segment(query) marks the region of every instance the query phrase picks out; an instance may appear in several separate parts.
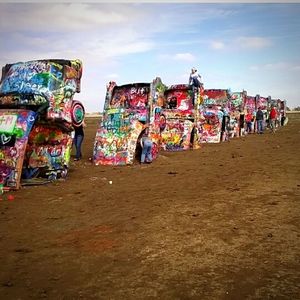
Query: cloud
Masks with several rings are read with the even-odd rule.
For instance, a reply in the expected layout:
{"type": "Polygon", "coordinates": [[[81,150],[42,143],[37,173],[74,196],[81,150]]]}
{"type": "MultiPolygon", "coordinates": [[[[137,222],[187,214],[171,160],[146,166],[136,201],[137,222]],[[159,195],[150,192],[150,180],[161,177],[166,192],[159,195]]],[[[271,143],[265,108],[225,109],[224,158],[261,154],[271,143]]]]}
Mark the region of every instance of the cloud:
{"type": "Polygon", "coordinates": [[[225,44],[223,42],[219,41],[214,41],[212,42],[211,43],[211,48],[215,50],[220,50],[225,48],[225,44]]]}
{"type": "Polygon", "coordinates": [[[193,54],[186,52],[188,53],[184,53],[168,54],[163,54],[159,56],[162,60],[170,60],[177,61],[188,62],[192,62],[196,60],[196,58],[193,54]]]}
{"type": "Polygon", "coordinates": [[[128,16],[123,12],[119,10],[112,10],[110,5],[101,4],[95,5],[79,3],[75,4],[68,3],[62,4],[34,4],[36,5],[20,4],[17,3],[13,5],[0,4],[1,11],[0,16],[0,30],[6,32],[18,30],[44,31],[45,33],[60,30],[60,31],[75,30],[84,31],[97,28],[99,29],[108,25],[117,26],[128,21],[128,16]],[[15,15],[19,16],[16,18],[13,16],[15,15]],[[13,23],[10,21],[14,19],[13,23]]]}
{"type": "Polygon", "coordinates": [[[235,39],[235,44],[239,45],[242,49],[243,48],[259,49],[271,46],[272,44],[271,40],[267,38],[259,37],[239,37],[235,39]]]}
{"type": "Polygon", "coordinates": [[[155,43],[142,32],[136,31],[133,27],[114,27],[109,30],[102,30],[88,34],[84,32],[69,32],[59,31],[55,34],[49,34],[41,33],[37,36],[29,32],[14,32],[10,34],[6,43],[0,44],[0,55],[1,59],[10,61],[31,60],[33,56],[35,59],[48,58],[59,58],[63,57],[83,59],[90,62],[105,64],[109,62],[112,64],[121,57],[126,55],[146,52],[151,50],[156,47],[155,43]]]}
{"type": "Polygon", "coordinates": [[[173,58],[174,60],[181,61],[191,62],[195,60],[194,54],[193,56],[191,53],[178,53],[174,55],[173,58]]]}
{"type": "Polygon", "coordinates": [[[208,41],[207,42],[211,49],[216,50],[224,50],[224,49],[232,51],[232,50],[249,49],[262,49],[271,46],[272,44],[271,40],[269,38],[259,37],[252,37],[240,36],[242,37],[233,38],[227,39],[229,38],[225,38],[225,41],[220,40],[208,41]]]}
{"type": "Polygon", "coordinates": [[[295,65],[291,68],[293,69],[291,70],[300,71],[300,64],[299,65],[295,65]]]}
{"type": "Polygon", "coordinates": [[[259,65],[251,65],[249,69],[253,71],[259,71],[257,70],[264,71],[289,71],[287,72],[294,71],[299,71],[300,69],[300,64],[296,64],[289,62],[277,62],[275,63],[270,63],[259,65]]]}

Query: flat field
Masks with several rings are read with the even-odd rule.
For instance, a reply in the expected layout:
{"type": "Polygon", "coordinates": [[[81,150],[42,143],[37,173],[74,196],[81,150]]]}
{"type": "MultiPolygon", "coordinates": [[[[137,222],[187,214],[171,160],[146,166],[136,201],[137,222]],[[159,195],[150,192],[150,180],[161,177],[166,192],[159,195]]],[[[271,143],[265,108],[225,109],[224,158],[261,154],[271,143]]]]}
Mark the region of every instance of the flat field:
{"type": "Polygon", "coordinates": [[[205,144],[201,149],[187,152],[162,152],[157,160],[150,165],[135,165],[118,167],[106,166],[95,166],[87,159],[91,156],[98,119],[88,118],[85,138],[83,147],[84,159],[78,162],[72,161],[67,179],[39,186],[26,186],[17,191],[6,193],[0,197],[0,299],[171,299],[197,299],[201,300],[224,299],[300,299],[300,114],[289,114],[289,124],[273,134],[268,131],[262,135],[250,135],[219,144],[205,144]]]}

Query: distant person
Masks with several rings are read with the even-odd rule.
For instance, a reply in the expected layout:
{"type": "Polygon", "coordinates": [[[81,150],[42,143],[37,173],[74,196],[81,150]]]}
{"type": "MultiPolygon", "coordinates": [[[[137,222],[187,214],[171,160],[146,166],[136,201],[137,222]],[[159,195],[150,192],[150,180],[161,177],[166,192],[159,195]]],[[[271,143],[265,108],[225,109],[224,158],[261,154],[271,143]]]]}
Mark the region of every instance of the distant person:
{"type": "Polygon", "coordinates": [[[80,161],[78,160],[82,159],[82,153],[81,149],[82,143],[84,139],[84,127],[86,127],[86,125],[84,120],[80,126],[74,126],[75,131],[74,140],[73,138],[73,143],[75,146],[76,152],[75,156],[74,161],[80,161]]]}
{"type": "Polygon", "coordinates": [[[189,85],[193,86],[192,87],[193,93],[192,103],[193,101],[193,106],[197,103],[195,103],[196,101],[194,100],[198,99],[198,98],[200,94],[202,85],[203,85],[201,76],[198,73],[196,68],[192,68],[191,71],[189,79],[189,85]]]}
{"type": "Polygon", "coordinates": [[[286,114],[285,110],[282,109],[280,113],[281,115],[280,125],[283,126],[285,125],[286,115],[286,114]]]}
{"type": "Polygon", "coordinates": [[[259,107],[256,114],[257,128],[257,133],[259,134],[263,134],[264,130],[264,114],[261,108],[262,107],[259,107]]]}
{"type": "Polygon", "coordinates": [[[152,153],[153,143],[149,136],[149,131],[147,127],[140,141],[140,144],[142,148],[141,159],[141,164],[147,163],[151,163],[152,161],[152,153]]]}
{"type": "Polygon", "coordinates": [[[243,110],[240,110],[239,123],[240,132],[239,133],[240,136],[244,136],[245,130],[245,114],[243,110]]]}
{"type": "Polygon", "coordinates": [[[272,106],[269,116],[269,122],[270,128],[272,131],[272,133],[275,133],[275,130],[277,114],[276,110],[274,106],[272,106]]]}
{"type": "Polygon", "coordinates": [[[246,131],[249,135],[252,131],[252,125],[253,115],[250,110],[247,110],[247,114],[245,116],[246,127],[246,131]]]}
{"type": "Polygon", "coordinates": [[[229,115],[225,114],[224,115],[222,119],[221,132],[221,141],[229,141],[229,131],[230,119],[229,115]]]}

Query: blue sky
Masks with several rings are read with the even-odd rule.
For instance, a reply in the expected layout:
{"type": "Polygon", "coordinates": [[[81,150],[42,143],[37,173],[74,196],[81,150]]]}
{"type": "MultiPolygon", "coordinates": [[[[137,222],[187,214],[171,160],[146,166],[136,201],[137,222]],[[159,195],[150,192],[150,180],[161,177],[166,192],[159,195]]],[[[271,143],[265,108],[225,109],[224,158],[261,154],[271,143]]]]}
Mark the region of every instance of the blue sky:
{"type": "Polygon", "coordinates": [[[22,3],[0,2],[0,66],[14,62],[48,58],[79,59],[83,60],[83,72],[81,93],[75,95],[75,99],[82,101],[87,112],[98,112],[103,110],[106,83],[110,80],[116,81],[119,85],[134,82],[150,82],[158,75],[165,84],[187,83],[191,67],[196,67],[202,76],[205,88],[228,89],[232,91],[240,91],[244,89],[251,95],[270,96],[286,100],[290,109],[300,105],[300,3],[237,3],[229,2],[223,3],[185,2],[143,3],[125,2],[86,2],[60,3],[54,1],[50,3],[22,3]]]}

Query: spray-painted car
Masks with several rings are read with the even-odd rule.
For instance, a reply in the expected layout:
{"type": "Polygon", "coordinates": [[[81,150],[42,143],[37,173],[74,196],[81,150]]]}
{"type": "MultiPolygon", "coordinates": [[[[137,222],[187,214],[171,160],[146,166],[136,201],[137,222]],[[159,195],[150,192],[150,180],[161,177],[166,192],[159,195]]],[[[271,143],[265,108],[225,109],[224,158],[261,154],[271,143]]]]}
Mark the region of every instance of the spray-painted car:
{"type": "Polygon", "coordinates": [[[247,95],[247,92],[243,90],[242,92],[232,92],[230,96],[230,130],[229,134],[231,138],[240,136],[244,135],[244,109],[245,99],[247,95]]]}
{"type": "Polygon", "coordinates": [[[19,189],[21,184],[21,179],[29,179],[35,177],[42,177],[48,180],[66,176],[68,169],[72,144],[72,133],[74,129],[73,125],[80,125],[84,117],[84,109],[82,103],[73,100],[73,96],[76,92],[80,92],[80,85],[82,70],[82,64],[80,60],[66,60],[49,59],[7,64],[2,68],[2,74],[0,86],[0,180],[6,189],[19,189]]]}
{"type": "Polygon", "coordinates": [[[160,89],[163,85],[160,78],[156,78],[152,83],[132,83],[118,86],[114,81],[108,85],[104,107],[103,115],[98,127],[94,143],[93,156],[93,162],[97,165],[124,165],[133,164],[136,158],[138,159],[141,150],[139,140],[145,129],[149,127],[149,135],[153,142],[152,156],[154,160],[158,154],[160,139],[160,100],[160,89]]]}
{"type": "MultiPolygon", "coordinates": [[[[196,149],[200,147],[200,140],[198,124],[199,124],[199,112],[198,108],[199,104],[198,98],[195,105],[193,104],[194,92],[191,85],[181,84],[173,85],[167,88],[164,93],[165,104],[161,112],[161,116],[164,126],[161,126],[161,148],[166,151],[178,151],[192,149],[196,149]]],[[[201,98],[201,92],[198,97],[201,98]]]]}
{"type": "Polygon", "coordinates": [[[201,113],[204,118],[204,121],[202,126],[201,139],[201,143],[218,143],[227,136],[227,122],[229,122],[229,98],[230,100],[229,90],[225,89],[204,89],[204,99],[202,104],[200,108],[201,113]]]}

